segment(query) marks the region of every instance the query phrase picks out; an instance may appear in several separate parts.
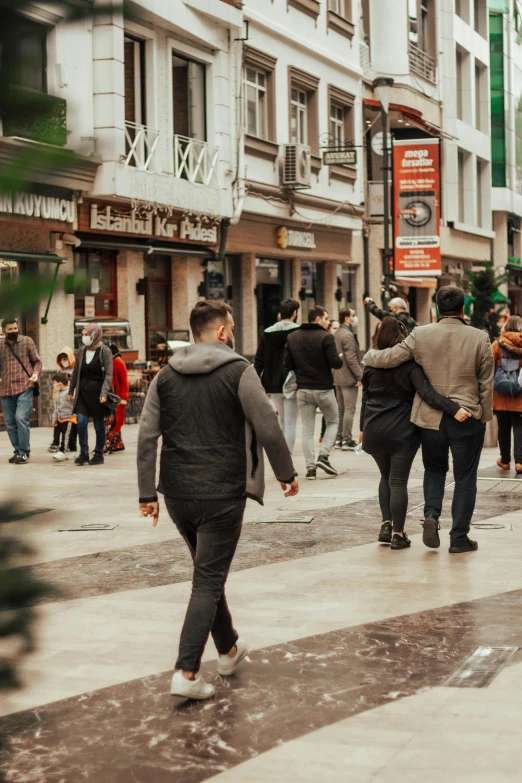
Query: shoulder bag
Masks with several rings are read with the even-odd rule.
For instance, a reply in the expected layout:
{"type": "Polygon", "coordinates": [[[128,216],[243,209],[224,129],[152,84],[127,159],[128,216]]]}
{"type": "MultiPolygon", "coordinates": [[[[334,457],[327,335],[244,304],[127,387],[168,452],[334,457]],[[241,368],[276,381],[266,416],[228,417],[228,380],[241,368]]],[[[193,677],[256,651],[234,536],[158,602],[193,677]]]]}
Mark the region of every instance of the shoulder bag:
{"type": "MultiPolygon", "coordinates": [[[[17,360],[21,366],[28,377],[29,378],[33,377],[27,370],[21,359],[10,344],[6,338],[5,343],[13,355],[17,360]]],[[[40,388],[38,382],[34,382],[32,388],[34,397],[38,397],[40,394],[40,388]]]]}

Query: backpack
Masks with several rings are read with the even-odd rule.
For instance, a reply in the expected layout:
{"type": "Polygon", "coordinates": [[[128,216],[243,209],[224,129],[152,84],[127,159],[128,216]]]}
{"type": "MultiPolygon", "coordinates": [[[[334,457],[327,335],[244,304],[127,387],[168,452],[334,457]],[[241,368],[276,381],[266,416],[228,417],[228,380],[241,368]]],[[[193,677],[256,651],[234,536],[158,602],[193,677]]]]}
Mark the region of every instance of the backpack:
{"type": "Polygon", "coordinates": [[[522,393],[522,388],[519,383],[519,379],[520,366],[518,358],[511,358],[506,350],[503,348],[503,357],[498,368],[495,373],[494,378],[494,390],[499,393],[513,397],[517,396],[522,393]]]}

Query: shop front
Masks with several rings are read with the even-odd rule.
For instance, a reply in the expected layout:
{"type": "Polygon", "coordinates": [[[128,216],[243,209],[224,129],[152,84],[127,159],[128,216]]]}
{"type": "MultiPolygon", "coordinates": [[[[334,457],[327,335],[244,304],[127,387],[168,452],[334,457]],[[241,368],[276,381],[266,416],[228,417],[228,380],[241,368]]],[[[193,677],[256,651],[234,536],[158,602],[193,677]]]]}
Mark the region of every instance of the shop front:
{"type": "Polygon", "coordinates": [[[334,227],[307,226],[299,222],[245,213],[237,226],[231,226],[228,232],[224,287],[227,301],[233,306],[236,328],[238,350],[247,357],[254,356],[261,332],[277,320],[280,300],[290,296],[300,301],[299,322],[306,321],[309,309],[316,304],[324,305],[332,317],[338,317],[340,309],[360,303],[363,291],[362,265],[362,241],[351,230],[334,227]]]}
{"type": "Polygon", "coordinates": [[[78,237],[80,242],[74,253],[75,274],[84,281],[75,288],[75,315],[77,322],[87,317],[103,321],[105,331],[125,342],[122,354],[129,365],[138,360],[156,362],[165,358],[170,341],[189,339],[189,311],[199,297],[210,295],[219,296],[219,275],[216,270],[216,251],[219,244],[220,225],[209,217],[188,215],[147,204],[135,205],[125,201],[86,199],[79,209],[78,237]]]}

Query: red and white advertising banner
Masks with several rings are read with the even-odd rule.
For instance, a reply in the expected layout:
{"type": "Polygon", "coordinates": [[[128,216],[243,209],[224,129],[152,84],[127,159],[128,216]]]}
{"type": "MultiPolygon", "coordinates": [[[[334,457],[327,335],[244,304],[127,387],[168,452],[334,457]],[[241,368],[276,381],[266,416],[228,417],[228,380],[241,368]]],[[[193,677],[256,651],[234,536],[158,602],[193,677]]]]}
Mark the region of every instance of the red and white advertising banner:
{"type": "Polygon", "coordinates": [[[440,225],[440,156],[439,139],[421,139],[419,140],[395,140],[393,146],[394,204],[394,256],[395,272],[397,276],[406,273],[410,276],[441,276],[440,225]]]}

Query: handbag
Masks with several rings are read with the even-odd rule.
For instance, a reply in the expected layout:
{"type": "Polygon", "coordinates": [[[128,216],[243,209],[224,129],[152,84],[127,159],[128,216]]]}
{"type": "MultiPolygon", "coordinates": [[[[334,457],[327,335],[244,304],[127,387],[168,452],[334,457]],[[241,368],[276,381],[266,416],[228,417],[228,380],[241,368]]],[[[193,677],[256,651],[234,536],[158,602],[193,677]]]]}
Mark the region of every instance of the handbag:
{"type": "MultiPolygon", "coordinates": [[[[7,339],[6,338],[5,343],[13,355],[17,360],[23,369],[29,379],[32,377],[27,370],[25,366],[7,339]]],[[[40,390],[39,381],[33,383],[32,389],[33,391],[33,397],[38,397],[40,394],[40,390]]]]}
{"type": "Polygon", "coordinates": [[[107,408],[113,413],[115,412],[117,408],[121,403],[121,397],[112,392],[108,392],[107,395],[106,401],[103,405],[107,408]]]}

